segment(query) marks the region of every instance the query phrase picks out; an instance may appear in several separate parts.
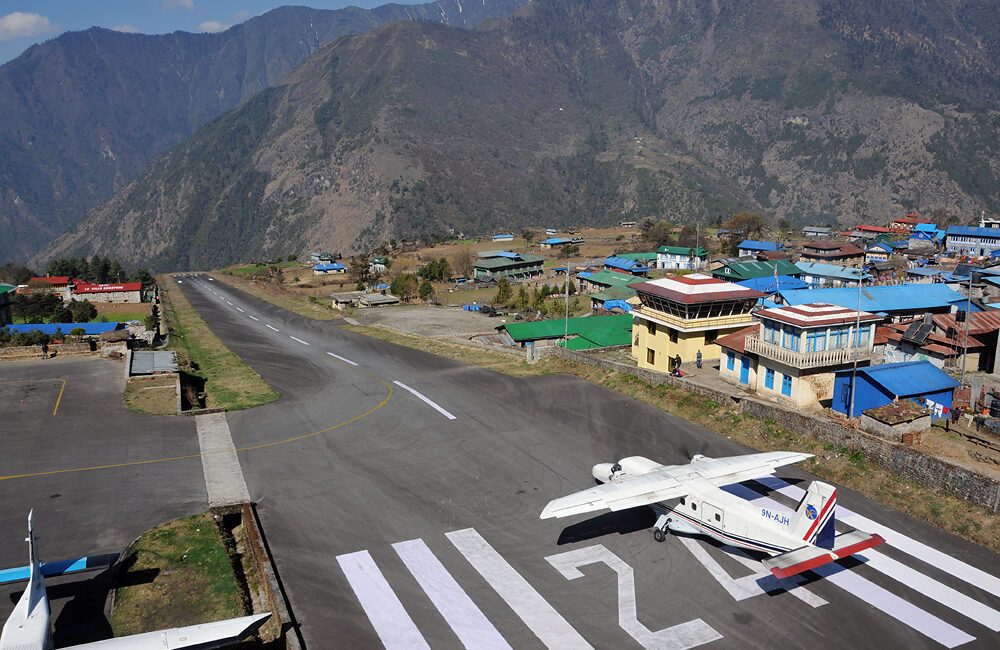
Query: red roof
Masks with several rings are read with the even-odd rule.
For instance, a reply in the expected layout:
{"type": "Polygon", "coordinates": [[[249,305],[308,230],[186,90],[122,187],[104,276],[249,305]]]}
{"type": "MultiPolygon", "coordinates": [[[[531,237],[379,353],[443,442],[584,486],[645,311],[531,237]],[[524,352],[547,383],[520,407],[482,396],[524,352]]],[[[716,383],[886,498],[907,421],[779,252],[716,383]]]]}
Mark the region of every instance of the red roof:
{"type": "MultiPolygon", "coordinates": [[[[995,331],[1000,330],[1000,311],[994,311],[975,312],[968,314],[969,318],[969,335],[975,335],[986,334],[995,331]]],[[[955,314],[940,314],[933,316],[933,323],[939,328],[946,331],[951,328],[963,334],[965,330],[965,324],[956,322],[955,314]]]]}
{"type": "Polygon", "coordinates": [[[134,291],[141,291],[142,287],[142,282],[136,282],[113,284],[93,284],[81,282],[75,285],[74,289],[74,293],[100,293],[134,291]]]}
{"type": "Polygon", "coordinates": [[[856,227],[856,230],[861,231],[867,232],[890,233],[893,231],[890,228],[870,225],[866,224],[863,224],[856,227]]]}
{"type": "Polygon", "coordinates": [[[755,324],[741,329],[729,334],[716,339],[715,343],[720,346],[741,353],[745,353],[745,341],[748,336],[755,335],[759,330],[759,326],[755,324]]]}
{"type": "Polygon", "coordinates": [[[881,316],[867,312],[857,312],[856,310],[823,303],[808,303],[803,305],[793,306],[787,306],[765,309],[757,312],[758,318],[767,318],[806,328],[833,325],[853,324],[859,320],[866,323],[883,320],[881,316]]]}
{"type": "Polygon", "coordinates": [[[30,279],[28,284],[48,284],[52,286],[65,286],[71,283],[71,276],[46,276],[44,277],[34,277],[30,279]]]}
{"type": "Polygon", "coordinates": [[[912,224],[914,225],[919,224],[932,223],[932,221],[925,219],[919,217],[915,215],[907,215],[906,217],[896,218],[898,219],[893,219],[891,223],[912,224]]]}

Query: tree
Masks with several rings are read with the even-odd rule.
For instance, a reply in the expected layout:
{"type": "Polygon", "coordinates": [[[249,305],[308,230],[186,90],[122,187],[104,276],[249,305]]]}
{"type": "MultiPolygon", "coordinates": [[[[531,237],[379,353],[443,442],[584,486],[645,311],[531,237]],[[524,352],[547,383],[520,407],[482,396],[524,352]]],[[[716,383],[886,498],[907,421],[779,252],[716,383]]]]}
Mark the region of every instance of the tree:
{"type": "Polygon", "coordinates": [[[450,277],[452,271],[451,266],[445,257],[436,260],[432,260],[418,269],[417,274],[420,278],[432,281],[442,281],[450,277]]]}
{"type": "Polygon", "coordinates": [[[521,236],[529,245],[533,242],[535,234],[531,229],[525,228],[521,230],[521,236]]]}
{"type": "Polygon", "coordinates": [[[692,248],[698,245],[698,234],[696,228],[689,224],[685,224],[678,236],[677,243],[680,246],[692,248]]]}
{"type": "Polygon", "coordinates": [[[409,273],[402,273],[395,277],[390,285],[390,292],[404,302],[408,302],[414,298],[418,293],[419,287],[419,279],[415,274],[409,273]]]}
{"type": "Polygon", "coordinates": [[[642,234],[644,240],[656,246],[660,246],[669,244],[673,236],[673,225],[666,221],[662,220],[654,221],[648,220],[643,222],[642,234]]]}
{"type": "Polygon", "coordinates": [[[497,283],[497,292],[494,300],[494,304],[505,305],[509,305],[513,298],[513,290],[509,280],[505,277],[501,277],[497,283]]]}
{"type": "Polygon", "coordinates": [[[11,262],[8,262],[0,267],[0,282],[16,285],[27,283],[35,274],[32,270],[22,265],[11,262]]]}
{"type": "Polygon", "coordinates": [[[778,220],[778,228],[782,233],[786,232],[790,229],[790,225],[788,220],[784,216],[778,220]]]}
{"type": "Polygon", "coordinates": [[[747,211],[741,211],[733,215],[724,223],[723,228],[730,230],[733,238],[739,241],[761,236],[766,226],[763,216],[759,213],[747,211]]]}
{"type": "Polygon", "coordinates": [[[473,276],[474,270],[475,257],[470,248],[462,248],[452,257],[451,265],[457,274],[470,279],[473,276]]]}
{"type": "Polygon", "coordinates": [[[372,281],[372,274],[370,264],[370,256],[366,254],[360,254],[350,258],[349,265],[349,274],[351,278],[356,284],[359,290],[364,290],[368,284],[372,281]]]}
{"type": "Polygon", "coordinates": [[[523,283],[519,288],[517,295],[514,301],[515,308],[519,310],[524,310],[528,308],[530,304],[529,296],[523,283]]]}
{"type": "Polygon", "coordinates": [[[579,246],[575,244],[564,244],[560,249],[559,253],[559,257],[565,259],[579,254],[580,250],[579,246]]]}
{"type": "Polygon", "coordinates": [[[72,322],[82,323],[89,322],[97,317],[97,310],[95,306],[88,301],[83,300],[79,301],[74,300],[67,304],[67,308],[72,315],[72,322]]]}
{"type": "Polygon", "coordinates": [[[426,301],[432,298],[435,294],[435,290],[432,284],[427,280],[425,280],[419,284],[418,294],[420,299],[426,301]]]}
{"type": "Polygon", "coordinates": [[[59,306],[53,310],[50,316],[51,322],[60,323],[66,323],[73,322],[73,314],[66,306],[59,306]]]}
{"type": "Polygon", "coordinates": [[[125,275],[124,270],[120,263],[116,260],[111,263],[109,275],[109,279],[115,282],[123,282],[125,275]]]}

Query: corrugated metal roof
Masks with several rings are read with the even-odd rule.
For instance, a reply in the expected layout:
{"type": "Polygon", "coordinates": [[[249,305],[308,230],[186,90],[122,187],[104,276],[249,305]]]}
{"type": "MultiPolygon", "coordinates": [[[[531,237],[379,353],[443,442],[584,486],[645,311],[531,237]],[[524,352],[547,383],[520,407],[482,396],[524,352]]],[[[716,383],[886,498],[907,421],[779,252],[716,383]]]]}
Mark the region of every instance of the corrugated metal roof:
{"type": "Polygon", "coordinates": [[[809,284],[803,280],[785,275],[779,275],[776,283],[774,276],[764,276],[736,282],[736,284],[758,291],[769,293],[774,293],[780,290],[785,290],[804,289],[808,288],[809,284]]]}
{"type": "Polygon", "coordinates": [[[113,331],[124,327],[124,324],[119,322],[103,323],[58,323],[36,324],[15,324],[6,326],[10,331],[16,333],[21,333],[33,331],[38,331],[50,336],[55,335],[58,328],[65,336],[74,329],[82,329],[87,336],[96,336],[109,331],[113,331]]]}
{"type": "Polygon", "coordinates": [[[626,286],[631,283],[637,283],[643,281],[630,275],[615,272],[602,270],[595,272],[582,272],[578,274],[578,277],[593,283],[608,287],[616,286],[621,287],[626,286]]]}
{"type": "Polygon", "coordinates": [[[130,375],[145,375],[163,373],[173,373],[178,371],[177,357],[175,352],[167,351],[136,351],[132,353],[132,361],[130,371],[130,375]]]}
{"type": "MultiPolygon", "coordinates": [[[[505,329],[514,341],[525,341],[560,337],[564,335],[566,324],[565,319],[553,319],[540,321],[521,323],[509,323],[499,326],[498,329],[505,329]]],[[[631,314],[618,315],[579,317],[568,319],[569,335],[586,336],[599,330],[616,329],[626,331],[630,337],[633,320],[631,314]]]]}
{"type": "Polygon", "coordinates": [[[856,268],[818,262],[798,262],[796,265],[806,274],[839,279],[857,281],[860,275],[864,279],[871,279],[871,275],[866,273],[862,275],[861,269],[856,268]]]}
{"type": "MultiPolygon", "coordinates": [[[[936,392],[958,387],[960,383],[928,361],[912,361],[907,362],[884,364],[858,368],[857,373],[865,375],[897,397],[908,397],[936,392]]],[[[836,374],[850,374],[851,371],[843,371],[836,374]]]]}
{"type": "Polygon", "coordinates": [[[780,249],[782,245],[777,242],[769,242],[754,240],[743,240],[737,247],[738,249],[742,249],[762,251],[775,251],[780,249]]]}
{"type": "Polygon", "coordinates": [[[606,267],[618,268],[630,271],[646,272],[650,269],[641,263],[635,260],[618,256],[612,256],[605,259],[603,263],[606,267]]]}
{"type": "MultiPolygon", "coordinates": [[[[861,289],[861,311],[878,312],[909,311],[916,312],[937,308],[950,307],[954,302],[966,300],[964,296],[942,284],[909,284],[865,287],[861,289]]],[[[787,304],[796,305],[812,302],[823,302],[856,309],[858,305],[858,289],[854,287],[840,288],[779,291],[780,295],[787,304]]]]}
{"type": "Polygon", "coordinates": [[[346,270],[345,264],[340,263],[322,263],[314,265],[313,269],[317,271],[346,270]]]}
{"type": "Polygon", "coordinates": [[[703,257],[708,255],[707,250],[702,247],[692,248],[694,247],[668,246],[665,245],[658,248],[656,252],[669,254],[690,256],[703,257]]]}
{"type": "Polygon", "coordinates": [[[777,275],[799,275],[803,272],[794,264],[787,260],[775,260],[773,261],[753,261],[733,263],[729,263],[711,272],[713,276],[724,279],[732,278],[748,279],[770,275],[774,277],[777,268],[777,275]],[[727,273],[725,269],[730,269],[732,273],[727,273]]]}

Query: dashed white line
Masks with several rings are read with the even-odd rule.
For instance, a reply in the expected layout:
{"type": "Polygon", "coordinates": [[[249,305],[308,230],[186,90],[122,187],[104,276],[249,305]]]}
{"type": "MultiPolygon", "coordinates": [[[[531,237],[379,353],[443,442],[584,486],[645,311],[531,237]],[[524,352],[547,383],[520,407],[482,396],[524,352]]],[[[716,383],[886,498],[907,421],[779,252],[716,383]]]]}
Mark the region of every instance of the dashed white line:
{"type": "Polygon", "coordinates": [[[226,299],[227,304],[230,304],[228,305],[233,306],[233,303],[227,300],[226,299]]]}
{"type": "Polygon", "coordinates": [[[260,320],[256,317],[252,315],[248,315],[249,317],[250,318],[255,321],[259,321],[260,320]]]}
{"type": "Polygon", "coordinates": [[[344,362],[353,366],[358,366],[359,364],[351,360],[331,352],[326,352],[326,354],[332,357],[344,362]]]}
{"type": "Polygon", "coordinates": [[[305,345],[310,345],[310,343],[301,339],[297,338],[293,336],[290,336],[291,339],[305,345]]]}
{"type": "Polygon", "coordinates": [[[403,383],[394,379],[393,383],[408,391],[446,417],[451,420],[457,419],[455,416],[419,392],[403,383]]]}
{"type": "Polygon", "coordinates": [[[245,313],[243,309],[238,307],[236,307],[237,310],[241,312],[245,313]]]}
{"type": "Polygon", "coordinates": [[[270,324],[266,324],[266,327],[276,332],[277,332],[281,331],[271,325],[270,324]]]}

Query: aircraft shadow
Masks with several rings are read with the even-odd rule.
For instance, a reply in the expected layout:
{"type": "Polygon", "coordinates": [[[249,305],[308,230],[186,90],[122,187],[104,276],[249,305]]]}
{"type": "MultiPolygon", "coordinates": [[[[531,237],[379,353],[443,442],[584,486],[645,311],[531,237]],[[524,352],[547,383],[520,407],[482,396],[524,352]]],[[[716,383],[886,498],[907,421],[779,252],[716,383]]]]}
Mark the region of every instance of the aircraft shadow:
{"type": "Polygon", "coordinates": [[[584,521],[573,524],[563,529],[556,544],[561,545],[580,542],[615,533],[622,535],[652,528],[656,520],[656,516],[652,509],[644,506],[616,512],[608,512],[584,521]]]}

